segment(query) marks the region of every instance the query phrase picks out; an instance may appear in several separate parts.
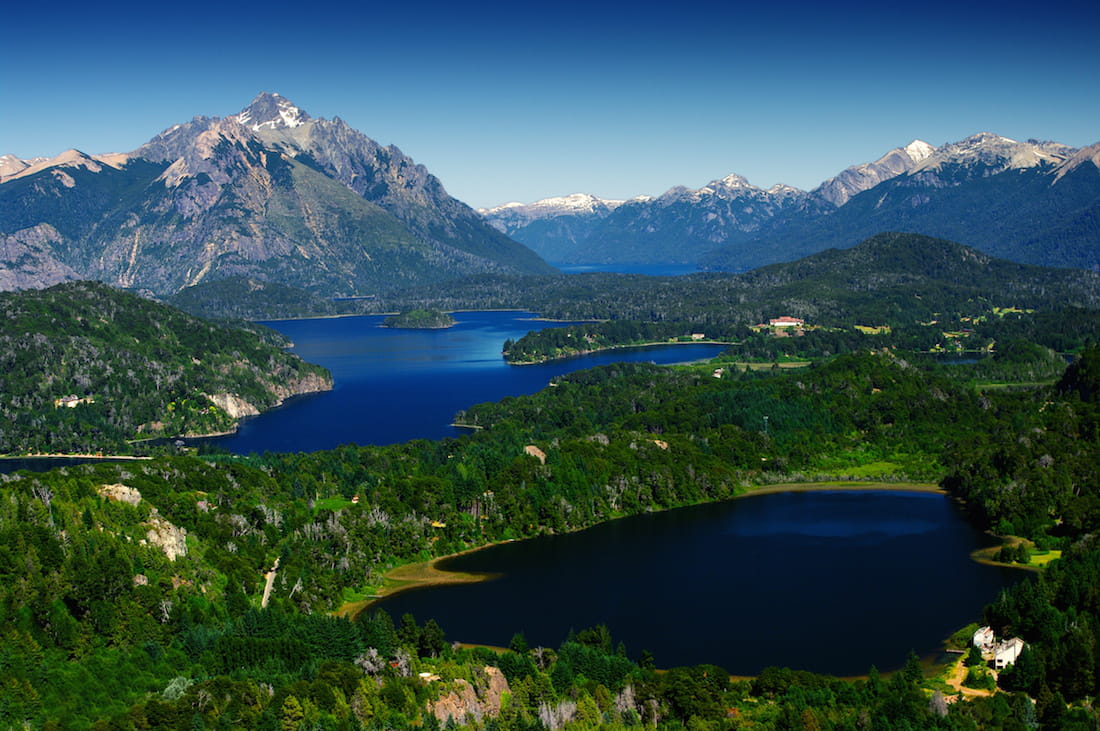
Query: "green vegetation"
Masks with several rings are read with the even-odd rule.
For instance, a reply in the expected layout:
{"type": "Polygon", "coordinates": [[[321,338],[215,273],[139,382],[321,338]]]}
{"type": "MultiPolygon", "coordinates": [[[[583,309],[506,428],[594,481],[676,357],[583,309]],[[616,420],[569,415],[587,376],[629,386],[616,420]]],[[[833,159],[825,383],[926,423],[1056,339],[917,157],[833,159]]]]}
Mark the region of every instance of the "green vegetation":
{"type": "Polygon", "coordinates": [[[286,341],[275,332],[257,326],[231,327],[200,320],[173,309],[96,283],[61,284],[50,289],[0,294],[0,454],[50,453],[133,452],[129,439],[220,432],[235,427],[238,411],[268,409],[289,395],[332,387],[327,372],[283,351],[286,341]]]}
{"type": "MultiPolygon", "coordinates": [[[[255,728],[312,724],[333,728],[432,726],[441,721],[427,710],[464,680],[483,690],[492,683],[483,666],[497,667],[509,684],[508,697],[483,717],[503,729],[542,724],[719,724],[732,717],[769,728],[794,722],[844,728],[866,717],[881,727],[971,728],[1021,716],[1025,692],[1040,698],[1039,719],[1056,714],[1059,699],[1075,703],[1095,692],[1095,600],[1100,554],[1089,535],[1098,512],[1078,502],[1097,499],[1091,471],[1096,443],[1074,437],[1097,411],[1091,374],[1096,352],[1090,351],[1049,390],[981,394],[949,367],[918,363],[888,352],[845,355],[795,372],[750,372],[719,380],[693,370],[622,364],[571,374],[539,394],[470,408],[463,416],[486,427],[463,439],[238,459],[159,458],[148,462],[84,465],[41,475],[23,474],[5,480],[0,505],[0,625],[5,633],[0,668],[0,720],[81,728],[103,718],[117,725],[189,728],[200,723],[255,728]],[[680,668],[654,675],[650,658],[628,659],[600,629],[578,634],[554,651],[512,643],[519,652],[448,648],[437,626],[369,614],[355,624],[325,617],[345,601],[377,592],[388,569],[499,540],[573,530],[616,516],[729,497],[757,484],[839,474],[888,462],[912,477],[940,478],[966,500],[977,518],[1010,526],[1064,558],[994,602],[985,616],[1000,632],[1020,634],[1030,643],[1018,669],[1000,674],[1007,692],[939,708],[926,693],[943,689],[911,664],[891,678],[849,682],[772,668],[750,682],[731,682],[719,667],[680,668]],[[1013,492],[976,490],[974,474],[995,483],[991,469],[968,469],[1010,428],[1031,435],[1033,450],[1054,447],[1042,424],[1058,424],[1059,456],[1039,473],[1041,493],[1030,489],[1026,473],[1012,476],[1013,492]],[[264,575],[279,560],[269,607],[260,611],[264,575]],[[529,443],[542,445],[546,464],[523,453],[529,443]],[[419,671],[440,676],[440,681],[421,682],[419,671]]],[[[1084,719],[1091,712],[1064,705],[1063,716],[1084,719]]]]}
{"type": "Polygon", "coordinates": [[[413,329],[442,329],[452,327],[456,322],[451,315],[436,310],[420,309],[413,309],[386,318],[383,322],[383,327],[413,329]]]}
{"type": "MultiPolygon", "coordinates": [[[[740,332],[735,348],[707,368],[619,364],[566,375],[538,394],[469,407],[456,420],[480,428],[460,439],[282,455],[177,457],[6,476],[0,488],[0,726],[159,728],[440,728],[454,712],[453,724],[474,728],[895,728],[1095,728],[1100,665],[1100,522],[1100,346],[1085,346],[1100,322],[1095,312],[994,312],[984,299],[970,310],[909,321],[859,318],[891,327],[867,333],[835,323],[792,338],[740,332]],[[974,520],[997,533],[1016,536],[1003,558],[1030,565],[1060,556],[996,599],[981,617],[1002,636],[1020,636],[1029,644],[1014,668],[999,673],[995,694],[946,703],[954,688],[940,678],[926,679],[915,657],[887,679],[871,668],[865,680],[850,682],[776,667],[739,682],[713,665],[654,672],[660,658],[614,645],[606,628],[583,629],[553,651],[513,638],[510,651],[449,647],[438,624],[368,612],[353,624],[330,613],[388,588],[384,576],[402,564],[418,579],[431,558],[499,541],[577,530],[612,518],[727,498],[770,483],[928,480],[962,499],[974,520]],[[901,347],[927,350],[944,331],[994,349],[976,362],[945,364],[901,347]],[[810,365],[794,369],[740,367],[808,358],[810,365]],[[261,608],[268,574],[277,565],[267,608],[261,608]],[[1082,350],[1069,368],[1057,353],[1082,350]],[[524,452],[533,443],[545,454],[545,462],[524,452]]],[[[123,357],[147,359],[124,367],[145,379],[157,374],[149,352],[167,358],[181,332],[187,344],[228,341],[243,356],[245,335],[169,312],[127,297],[97,318],[67,308],[77,299],[116,301],[92,284],[0,299],[35,344],[62,340],[55,329],[75,321],[100,353],[101,330],[127,340],[123,357]]],[[[123,365],[57,354],[63,378],[110,369],[114,377],[84,393],[97,397],[119,386],[123,365]]],[[[972,658],[969,683],[988,689],[995,677],[972,658]]],[[[163,407],[187,413],[195,392],[179,390],[163,407]]],[[[0,376],[16,384],[35,370],[11,365],[0,376]]],[[[600,331],[609,337],[640,332],[630,323],[600,331]]],[[[93,405],[52,409],[45,412],[79,415],[93,405]]],[[[958,633],[953,644],[964,647],[972,627],[958,633]]],[[[57,434],[29,426],[27,435],[57,434]]]]}
{"type": "Polygon", "coordinates": [[[286,319],[310,316],[328,316],[342,314],[349,308],[348,304],[322,298],[309,292],[282,284],[237,276],[183,288],[166,300],[169,304],[200,317],[241,320],[248,319],[286,319]]]}
{"type": "MultiPolygon", "coordinates": [[[[993,258],[951,242],[910,234],[881,234],[843,251],[826,251],[795,262],[774,265],[743,274],[707,273],[675,277],[596,273],[576,275],[517,276],[482,274],[448,282],[446,288],[432,282],[379,291],[377,298],[335,303],[341,313],[378,313],[423,308],[451,311],[474,309],[525,309],[559,320],[627,320],[656,323],[682,323],[681,332],[717,332],[716,328],[756,325],[782,315],[796,316],[820,327],[895,326],[941,321],[952,325],[941,329],[974,328],[970,321],[1005,319],[1000,331],[1013,332],[1013,323],[1032,314],[1049,322],[1054,337],[1079,339],[1082,327],[1094,329],[1100,300],[1100,277],[1093,272],[1025,266],[993,258]]],[[[244,293],[212,283],[198,285],[189,297],[188,310],[207,316],[228,316],[241,310],[244,293]]],[[[262,302],[257,301],[251,317],[263,319],[262,302]]],[[[304,293],[290,298],[299,305],[309,299],[304,293]]],[[[1053,342],[1041,343],[1062,352],[1068,349],[1053,342]]],[[[326,303],[318,315],[333,314],[326,303]]]]}

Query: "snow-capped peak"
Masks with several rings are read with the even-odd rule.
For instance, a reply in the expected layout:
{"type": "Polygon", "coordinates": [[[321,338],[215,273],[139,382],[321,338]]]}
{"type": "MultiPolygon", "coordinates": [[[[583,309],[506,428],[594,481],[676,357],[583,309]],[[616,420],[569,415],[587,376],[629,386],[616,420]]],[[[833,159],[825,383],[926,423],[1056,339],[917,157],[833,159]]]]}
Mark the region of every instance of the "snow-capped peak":
{"type": "Polygon", "coordinates": [[[937,149],[928,143],[916,138],[902,149],[914,162],[920,162],[933,154],[937,149]]]}
{"type": "Polygon", "coordinates": [[[740,188],[751,188],[753,187],[745,177],[732,173],[718,181],[714,181],[712,185],[716,183],[727,189],[740,188]]]}
{"type": "Polygon", "coordinates": [[[254,131],[259,131],[263,129],[284,129],[298,127],[310,120],[310,116],[287,99],[276,93],[261,92],[249,105],[236,116],[238,122],[254,131]]]}
{"type": "Polygon", "coordinates": [[[546,198],[527,204],[512,202],[490,208],[482,208],[477,211],[483,215],[492,216],[508,212],[516,213],[527,216],[533,219],[554,215],[581,213],[588,213],[613,210],[625,201],[604,199],[594,195],[585,193],[575,193],[570,195],[546,198]]]}

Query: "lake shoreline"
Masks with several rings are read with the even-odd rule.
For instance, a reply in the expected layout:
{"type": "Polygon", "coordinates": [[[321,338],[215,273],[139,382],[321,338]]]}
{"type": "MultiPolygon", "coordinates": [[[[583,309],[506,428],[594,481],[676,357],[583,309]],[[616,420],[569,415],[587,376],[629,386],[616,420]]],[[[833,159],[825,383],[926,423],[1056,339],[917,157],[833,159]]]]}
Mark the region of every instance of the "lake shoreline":
{"type": "MultiPolygon", "coordinates": [[[[375,594],[362,600],[342,604],[334,613],[338,616],[345,616],[353,620],[361,613],[380,600],[406,591],[440,585],[477,583],[495,578],[500,574],[472,574],[461,572],[449,572],[438,567],[440,563],[456,557],[467,555],[506,543],[538,537],[530,536],[525,538],[494,542],[469,548],[462,551],[433,558],[427,561],[402,564],[391,569],[383,574],[383,587],[375,594]],[[387,587],[385,582],[395,582],[387,587]]],[[[824,482],[779,483],[752,487],[728,499],[735,500],[770,494],[818,491],[822,492],[837,491],[890,491],[949,495],[944,489],[933,483],[905,482],[863,482],[847,480],[824,482]]],[[[633,516],[624,515],[581,528],[577,532],[613,521],[633,516]]],[[[692,505],[684,505],[667,509],[674,510],[692,505]]],[[[698,505],[725,501],[708,501],[698,505]]]]}
{"type": "Polygon", "coordinates": [[[507,364],[511,366],[519,366],[538,365],[591,355],[627,349],[639,349],[664,346],[702,345],[712,345],[731,346],[739,344],[731,341],[708,340],[676,341],[656,341],[634,344],[625,344],[582,350],[567,354],[553,357],[545,357],[539,360],[525,361],[513,361],[505,358],[507,364]]]}
{"type": "Polygon", "coordinates": [[[149,460],[154,458],[149,456],[129,455],[119,455],[63,453],[37,453],[33,454],[17,455],[12,454],[0,455],[0,460],[17,460],[26,459],[30,460],[39,459],[76,459],[102,461],[120,461],[149,460]]]}

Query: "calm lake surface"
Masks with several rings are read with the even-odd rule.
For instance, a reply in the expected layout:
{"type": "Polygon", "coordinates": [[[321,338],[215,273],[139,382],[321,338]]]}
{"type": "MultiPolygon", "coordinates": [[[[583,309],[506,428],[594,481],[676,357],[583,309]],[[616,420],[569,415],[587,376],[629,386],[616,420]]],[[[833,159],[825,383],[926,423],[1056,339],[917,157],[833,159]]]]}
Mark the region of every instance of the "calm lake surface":
{"type": "Polygon", "coordinates": [[[634,274],[642,274],[650,276],[679,276],[690,274],[699,273],[700,269],[694,264],[659,263],[651,264],[553,264],[564,273],[573,274],[596,272],[634,274]]]}
{"type": "Polygon", "coordinates": [[[282,407],[242,422],[236,435],[209,440],[235,453],[316,451],[346,444],[391,444],[418,438],[433,439],[459,436],[465,431],[451,426],[455,413],[475,404],[539,391],[553,378],[572,371],[620,361],[651,361],[664,364],[711,358],[724,350],[723,346],[694,344],[618,350],[539,365],[509,366],[502,358],[501,349],[505,339],[517,339],[530,331],[564,324],[537,320],[532,313],[511,311],[455,313],[456,326],[441,330],[399,330],[380,327],[384,316],[369,316],[265,322],[294,341],[293,351],[307,361],[329,367],[335,380],[334,391],[292,399],[282,407]]]}
{"type": "Polygon", "coordinates": [[[652,652],[659,668],[712,662],[735,674],[754,674],[770,664],[846,676],[901,667],[911,648],[923,656],[938,653],[946,636],[979,617],[982,607],[994,599],[1001,588],[1023,578],[1023,572],[977,564],[967,554],[989,541],[970,526],[952,500],[936,493],[873,491],[815,491],[771,494],[613,521],[579,533],[505,544],[445,561],[443,569],[504,574],[488,582],[411,590],[378,603],[396,619],[408,611],[421,622],[434,616],[452,640],[506,646],[515,632],[524,632],[530,646],[557,647],[570,632],[603,623],[635,659],[644,648],[652,652]]]}

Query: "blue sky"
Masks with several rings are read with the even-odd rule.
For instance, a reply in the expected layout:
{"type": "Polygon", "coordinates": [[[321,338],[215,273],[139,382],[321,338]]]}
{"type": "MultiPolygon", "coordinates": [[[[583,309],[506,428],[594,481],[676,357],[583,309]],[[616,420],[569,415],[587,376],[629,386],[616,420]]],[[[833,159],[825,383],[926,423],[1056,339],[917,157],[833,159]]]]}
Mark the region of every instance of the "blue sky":
{"type": "Polygon", "coordinates": [[[0,9],[5,61],[0,66],[0,150],[24,157],[56,154],[72,146],[90,153],[132,150],[162,130],[197,114],[221,116],[237,112],[262,90],[280,92],[317,118],[338,116],[383,144],[395,144],[439,177],[450,193],[477,207],[583,191],[611,198],[660,193],[677,183],[694,187],[733,172],[764,188],[778,182],[809,189],[850,164],[868,161],[917,137],[937,146],[985,130],[1020,139],[1051,139],[1077,146],[1100,142],[1100,5],[1059,0],[1041,5],[983,2],[957,6],[938,1],[904,8],[881,3],[751,3],[723,2],[537,5],[403,3],[400,8],[363,3],[225,4],[84,4],[68,8],[42,3],[0,9]]]}

